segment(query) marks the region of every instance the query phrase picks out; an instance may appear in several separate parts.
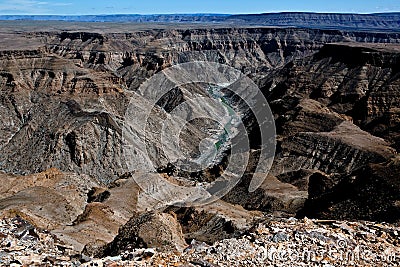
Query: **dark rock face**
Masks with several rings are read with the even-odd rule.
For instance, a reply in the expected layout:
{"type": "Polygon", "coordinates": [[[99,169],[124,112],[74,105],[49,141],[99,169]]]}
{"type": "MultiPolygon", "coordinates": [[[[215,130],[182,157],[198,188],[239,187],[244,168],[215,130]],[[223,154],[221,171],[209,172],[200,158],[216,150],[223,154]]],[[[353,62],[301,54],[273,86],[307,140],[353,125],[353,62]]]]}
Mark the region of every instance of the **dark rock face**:
{"type": "MultiPolygon", "coordinates": [[[[323,30],[253,28],[245,29],[222,28],[206,29],[193,30],[147,30],[128,33],[50,32],[27,33],[14,37],[24,41],[34,38],[39,42],[34,48],[13,50],[11,46],[0,52],[0,165],[2,181],[0,203],[2,214],[22,214],[80,251],[84,248],[88,254],[115,254],[130,246],[156,246],[162,249],[182,249],[191,238],[209,242],[238,235],[252,226],[253,219],[261,216],[260,211],[281,216],[293,215],[328,218],[381,220],[399,222],[398,161],[396,157],[400,147],[399,51],[397,35],[323,30]],[[277,149],[271,173],[253,173],[259,151],[257,146],[252,147],[252,157],[245,174],[239,184],[221,200],[209,206],[186,209],[169,208],[144,194],[134,180],[138,177],[149,179],[159,175],[152,170],[127,172],[123,156],[122,126],[127,106],[143,81],[168,66],[195,60],[219,62],[238,68],[256,82],[269,102],[276,121],[277,149]],[[254,175],[267,178],[255,192],[249,193],[250,177],[254,175]],[[146,212],[147,207],[160,209],[152,213],[146,212]],[[13,188],[17,180],[27,182],[13,188]]],[[[157,131],[164,120],[174,108],[194,94],[202,95],[201,86],[176,88],[158,102],[150,118],[151,131],[137,134],[151,142],[150,155],[161,175],[170,182],[183,185],[214,181],[226,164],[227,156],[210,168],[194,175],[175,169],[161,148],[157,131]]],[[[212,123],[193,121],[182,136],[182,147],[190,154],[199,153],[199,143],[212,128],[212,123]]],[[[246,113],[243,117],[249,129],[253,144],[257,144],[256,124],[253,117],[246,113]]],[[[164,188],[154,184],[153,192],[163,192],[164,188]]],[[[139,109],[149,104],[144,100],[134,107],[139,109]]]]}
{"type": "Polygon", "coordinates": [[[343,178],[333,177],[310,177],[309,186],[310,195],[305,205],[304,209],[299,212],[299,217],[304,215],[321,218],[331,218],[336,217],[350,219],[358,219],[374,221],[378,221],[397,222],[400,214],[399,197],[399,157],[391,159],[387,162],[378,164],[371,164],[343,178]]]}
{"type": "Polygon", "coordinates": [[[163,213],[143,213],[143,214],[135,216],[122,227],[120,229],[118,234],[112,242],[106,246],[101,254],[106,255],[117,255],[127,250],[134,248],[138,248],[156,247],[162,250],[175,250],[182,251],[187,245],[183,238],[181,227],[176,220],[171,214],[163,213]]]}
{"type": "Polygon", "coordinates": [[[213,243],[219,240],[237,237],[239,236],[253,226],[255,219],[262,217],[261,212],[254,211],[250,212],[239,205],[233,205],[221,200],[215,202],[201,207],[188,207],[182,208],[170,207],[167,210],[176,216],[178,222],[180,223],[184,237],[189,243],[193,240],[209,243],[213,243]]]}

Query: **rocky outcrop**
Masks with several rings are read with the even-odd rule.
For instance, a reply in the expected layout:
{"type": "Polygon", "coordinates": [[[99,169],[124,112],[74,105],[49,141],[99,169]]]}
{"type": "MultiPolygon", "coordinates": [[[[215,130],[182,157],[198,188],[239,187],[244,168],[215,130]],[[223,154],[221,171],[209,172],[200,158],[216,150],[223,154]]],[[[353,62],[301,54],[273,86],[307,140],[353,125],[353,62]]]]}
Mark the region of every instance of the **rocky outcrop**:
{"type": "Polygon", "coordinates": [[[181,226],[184,236],[188,243],[194,242],[192,240],[209,243],[212,243],[222,239],[237,237],[241,235],[255,224],[254,223],[257,219],[262,217],[262,213],[257,211],[249,211],[238,205],[233,205],[221,200],[207,205],[196,207],[188,207],[182,208],[170,207],[165,211],[173,212],[181,226]]]}
{"type": "Polygon", "coordinates": [[[138,214],[131,219],[120,229],[118,234],[111,243],[104,247],[103,255],[117,255],[127,250],[140,247],[156,247],[164,251],[169,251],[173,250],[178,251],[182,251],[187,245],[183,237],[181,227],[173,215],[165,213],[158,213],[148,212],[140,215],[138,214]]]}
{"type": "Polygon", "coordinates": [[[309,187],[310,197],[302,211],[300,211],[299,216],[304,216],[304,215],[323,218],[330,218],[334,217],[343,218],[354,218],[373,221],[378,221],[397,222],[400,214],[399,199],[399,158],[396,157],[384,163],[376,164],[370,164],[359,170],[353,172],[344,178],[333,177],[310,177],[309,187]]]}
{"type": "Polygon", "coordinates": [[[2,185],[0,190],[1,194],[0,201],[1,212],[2,216],[18,215],[33,222],[39,227],[49,230],[53,230],[62,226],[71,224],[78,215],[84,210],[88,193],[91,187],[98,185],[95,180],[85,175],[78,175],[71,173],[63,173],[56,169],[50,169],[42,173],[24,176],[1,174],[2,185]]]}
{"type": "Polygon", "coordinates": [[[363,166],[368,162],[382,162],[390,158],[395,154],[395,150],[389,147],[389,144],[382,139],[373,136],[368,133],[361,130],[356,126],[349,122],[343,122],[331,131],[314,133],[310,132],[303,132],[295,134],[294,136],[284,140],[281,145],[281,153],[276,158],[276,164],[273,171],[279,174],[304,169],[316,169],[326,173],[349,173],[363,166]]]}
{"type": "Polygon", "coordinates": [[[307,198],[307,189],[301,188],[286,182],[282,182],[276,177],[269,174],[266,178],[264,173],[255,173],[254,176],[259,176],[264,180],[260,187],[256,191],[249,193],[248,191],[249,181],[246,176],[243,178],[242,182],[237,185],[235,189],[231,190],[223,199],[231,203],[239,204],[249,210],[257,210],[274,214],[279,217],[282,216],[294,215],[304,204],[304,203],[307,198]]]}

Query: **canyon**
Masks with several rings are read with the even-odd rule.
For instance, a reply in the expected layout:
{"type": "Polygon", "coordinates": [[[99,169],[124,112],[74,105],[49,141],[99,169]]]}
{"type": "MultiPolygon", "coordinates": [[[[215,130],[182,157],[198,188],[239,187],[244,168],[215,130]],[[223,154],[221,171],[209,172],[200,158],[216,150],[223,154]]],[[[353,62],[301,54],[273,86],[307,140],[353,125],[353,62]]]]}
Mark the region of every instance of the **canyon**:
{"type": "MultiPolygon", "coordinates": [[[[0,215],[5,218],[19,216],[36,227],[47,230],[66,246],[89,257],[103,257],[115,255],[129,249],[154,247],[162,251],[183,251],[192,240],[210,243],[241,236],[253,227],[254,223],[267,215],[275,218],[306,217],[324,220],[363,220],[398,224],[400,220],[400,75],[400,35],[394,32],[270,27],[209,27],[187,28],[183,25],[162,27],[118,25],[105,29],[100,25],[88,24],[89,31],[75,30],[83,25],[63,30],[55,29],[66,24],[44,27],[25,25],[22,31],[13,31],[5,21],[0,40],[0,215]],[[146,132],[135,131],[138,140],[145,141],[153,167],[148,169],[139,159],[129,163],[137,168],[129,168],[124,152],[127,109],[144,110],[151,101],[134,101],[142,93],[141,86],[159,73],[173,66],[191,62],[211,62],[230,66],[253,81],[268,102],[275,122],[274,150],[269,173],[260,173],[256,166],[270,164],[260,160],[260,127],[253,113],[246,109],[235,95],[227,93],[220,99],[225,105],[242,110],[241,116],[249,136],[250,156],[240,181],[220,199],[206,205],[189,207],[179,204],[187,199],[177,199],[170,191],[171,199],[154,199],[136,181],[155,181],[161,177],[170,183],[190,187],[214,182],[226,167],[230,152],[219,138],[214,146],[222,149],[218,160],[207,168],[193,172],[182,170],[171,160],[178,152],[174,146],[162,147],[160,133],[163,123],[180,104],[197,96],[208,97],[205,85],[178,86],[161,98],[151,110],[146,132]],[[256,190],[248,192],[254,176],[266,176],[256,190]]],[[[180,148],[192,156],[201,153],[202,139],[217,131],[214,123],[206,120],[192,120],[179,136],[180,148]]],[[[177,131],[178,124],[170,123],[168,131],[177,131]]],[[[180,113],[195,113],[197,109],[186,109],[180,113]]],[[[155,184],[153,192],[166,190],[155,184]]],[[[145,150],[138,147],[138,154],[145,150]]],[[[132,129],[136,129],[134,117],[132,129]]]]}
{"type": "Polygon", "coordinates": [[[169,24],[174,23],[174,28],[178,25],[191,25],[191,27],[198,27],[204,25],[213,25],[213,27],[220,25],[233,27],[242,26],[261,26],[286,27],[327,29],[367,31],[398,32],[400,12],[392,12],[365,14],[353,13],[324,13],[302,12],[280,12],[278,13],[246,14],[180,14],[151,14],[147,15],[131,14],[95,15],[10,15],[0,15],[0,20],[5,20],[14,21],[18,20],[23,21],[51,21],[55,22],[59,21],[78,22],[114,22],[153,23],[165,23],[169,24]]]}

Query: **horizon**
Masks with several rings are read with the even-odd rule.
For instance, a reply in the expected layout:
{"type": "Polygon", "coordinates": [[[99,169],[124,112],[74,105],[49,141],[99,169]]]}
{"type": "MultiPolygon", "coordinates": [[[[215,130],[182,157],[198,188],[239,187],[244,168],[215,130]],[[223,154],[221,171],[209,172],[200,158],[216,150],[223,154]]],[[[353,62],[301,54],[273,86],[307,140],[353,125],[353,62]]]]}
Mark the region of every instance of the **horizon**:
{"type": "Polygon", "coordinates": [[[349,1],[341,0],[327,3],[316,0],[307,1],[306,3],[293,0],[282,0],[278,2],[269,3],[262,0],[247,1],[233,0],[228,3],[221,1],[205,0],[201,2],[185,2],[177,0],[171,0],[167,2],[158,0],[143,2],[138,2],[130,0],[122,0],[118,1],[114,0],[99,0],[94,3],[90,1],[66,0],[54,0],[50,1],[30,0],[0,0],[0,15],[14,15],[37,16],[41,15],[66,16],[127,15],[172,15],[195,14],[210,14],[229,15],[273,13],[298,12],[303,13],[324,13],[363,14],[386,13],[400,12],[400,4],[397,0],[363,1],[349,1]]]}
{"type": "Polygon", "coordinates": [[[117,13],[87,14],[1,14],[0,12],[0,16],[60,16],[58,17],[67,16],[75,17],[82,16],[146,16],[169,15],[182,15],[180,16],[187,15],[204,15],[219,16],[242,15],[255,15],[274,14],[297,13],[301,14],[301,13],[305,14],[309,13],[310,14],[354,14],[363,15],[386,14],[395,14],[400,13],[400,11],[375,12],[371,13],[344,12],[324,12],[302,11],[274,11],[272,12],[248,13],[201,13],[203,12],[195,13],[150,13],[146,14],[136,13],[117,13]]]}

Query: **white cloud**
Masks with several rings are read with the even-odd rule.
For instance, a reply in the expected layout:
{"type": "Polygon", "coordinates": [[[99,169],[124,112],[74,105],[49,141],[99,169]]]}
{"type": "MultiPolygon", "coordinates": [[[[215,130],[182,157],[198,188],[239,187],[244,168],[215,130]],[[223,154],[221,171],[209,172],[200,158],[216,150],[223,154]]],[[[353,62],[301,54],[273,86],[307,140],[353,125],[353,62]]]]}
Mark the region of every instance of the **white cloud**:
{"type": "Polygon", "coordinates": [[[55,11],[51,7],[67,6],[73,3],[61,2],[52,2],[54,3],[49,2],[33,0],[6,0],[4,1],[0,1],[0,14],[49,14],[55,11]]]}

